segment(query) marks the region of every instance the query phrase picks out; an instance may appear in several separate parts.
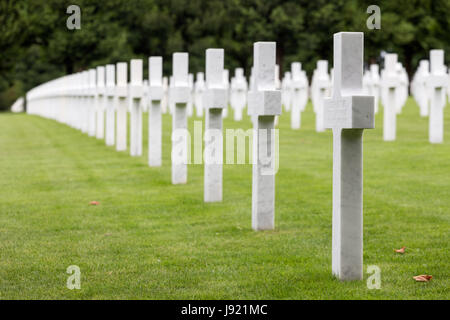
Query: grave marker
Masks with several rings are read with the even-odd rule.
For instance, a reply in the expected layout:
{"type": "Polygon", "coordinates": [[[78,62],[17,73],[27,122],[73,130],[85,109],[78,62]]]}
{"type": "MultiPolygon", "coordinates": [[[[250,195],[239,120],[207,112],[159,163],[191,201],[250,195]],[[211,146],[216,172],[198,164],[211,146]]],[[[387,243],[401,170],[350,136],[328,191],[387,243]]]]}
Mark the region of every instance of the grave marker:
{"type": "Polygon", "coordinates": [[[142,135],[143,128],[142,125],[142,110],[140,102],[142,98],[143,94],[143,61],[140,59],[132,59],[130,66],[130,79],[129,92],[131,103],[130,128],[130,156],[142,156],[142,142],[143,144],[142,135]]]}
{"type": "Polygon", "coordinates": [[[104,124],[105,120],[104,119],[104,106],[105,84],[105,67],[100,65],[97,69],[97,85],[96,108],[96,115],[97,113],[96,120],[97,120],[96,127],[96,139],[103,139],[105,131],[104,124]]]}
{"type": "Polygon", "coordinates": [[[247,103],[247,94],[248,86],[247,81],[244,75],[244,69],[240,68],[235,68],[235,76],[231,83],[231,95],[230,100],[234,115],[234,121],[238,121],[242,120],[242,116],[243,110],[247,103]]]}
{"type": "Polygon", "coordinates": [[[171,155],[172,167],[172,184],[185,184],[187,181],[188,145],[187,116],[187,104],[189,100],[190,90],[188,80],[188,53],[183,53],[179,52],[173,54],[173,66],[172,79],[170,85],[170,95],[169,100],[172,107],[172,151],[171,155]]]}
{"type": "Polygon", "coordinates": [[[266,230],[274,228],[275,206],[276,141],[275,136],[275,116],[281,114],[281,92],[275,89],[275,76],[276,42],[256,42],[254,45],[254,62],[253,87],[248,94],[248,113],[252,116],[254,126],[253,135],[253,162],[252,185],[252,228],[255,230],[266,230]]]}
{"type": "Polygon", "coordinates": [[[223,72],[223,82],[224,86],[227,91],[226,99],[226,105],[223,109],[222,114],[223,118],[225,118],[228,116],[228,112],[229,94],[230,83],[229,80],[229,71],[228,69],[224,69],[223,72]]]}
{"type": "Polygon", "coordinates": [[[110,64],[106,66],[106,83],[105,94],[107,98],[106,109],[106,136],[105,141],[106,145],[110,146],[114,145],[115,141],[115,98],[114,100],[115,94],[115,65],[110,64]]]}
{"type": "Polygon", "coordinates": [[[443,110],[446,102],[445,99],[445,93],[448,83],[448,77],[446,73],[446,68],[444,64],[444,50],[436,50],[430,50],[430,74],[428,78],[428,85],[430,96],[429,130],[429,141],[432,143],[443,143],[443,137],[444,121],[443,110]]]}
{"type": "Polygon", "coordinates": [[[319,60],[317,63],[317,72],[315,78],[315,83],[316,97],[315,101],[316,107],[316,132],[322,132],[325,130],[324,123],[324,109],[323,102],[325,97],[328,97],[329,93],[329,89],[331,84],[330,78],[328,72],[328,60],[319,60]]]}
{"type": "Polygon", "coordinates": [[[196,76],[195,89],[195,97],[194,101],[195,101],[196,116],[198,117],[202,117],[203,115],[203,97],[205,89],[205,84],[204,73],[202,72],[198,72],[196,76]]]}
{"type": "Polygon", "coordinates": [[[89,71],[85,71],[81,72],[81,104],[78,111],[81,117],[80,127],[82,132],[84,133],[88,133],[89,119],[89,106],[90,98],[89,75],[89,71]]]}
{"type": "Polygon", "coordinates": [[[158,57],[154,56],[149,58],[149,92],[150,98],[149,115],[149,166],[161,166],[162,162],[162,127],[161,102],[164,94],[163,90],[162,69],[163,62],[162,57],[158,57]]]}
{"type": "Polygon", "coordinates": [[[117,84],[115,89],[117,106],[117,116],[116,123],[117,121],[116,140],[116,151],[125,151],[127,148],[127,111],[128,99],[127,101],[128,93],[128,70],[127,63],[123,62],[119,62],[116,66],[117,70],[117,84]]]}
{"type": "Polygon", "coordinates": [[[334,34],[334,80],[333,97],[325,100],[325,127],[333,130],[333,192],[332,271],[335,276],[342,280],[361,280],[363,276],[363,169],[363,143],[362,137],[364,129],[374,128],[374,97],[361,95],[362,91],[363,63],[363,32],[341,32],[334,34]]]}
{"type": "Polygon", "coordinates": [[[91,136],[95,136],[96,132],[96,111],[95,107],[96,95],[96,69],[90,69],[89,72],[89,94],[88,119],[88,135],[91,136]]]}
{"type": "Polygon", "coordinates": [[[370,67],[371,84],[370,91],[370,95],[374,95],[375,113],[376,115],[378,112],[379,104],[380,88],[380,84],[379,65],[377,64],[371,64],[370,67]]]}
{"type": "Polygon", "coordinates": [[[385,54],[385,68],[382,74],[382,84],[384,92],[385,93],[381,96],[384,97],[383,133],[383,137],[385,141],[394,141],[396,138],[396,104],[398,81],[397,74],[396,72],[397,54],[385,54]]]}
{"type": "Polygon", "coordinates": [[[290,84],[291,94],[291,129],[300,129],[301,125],[301,113],[304,109],[306,105],[308,96],[307,91],[308,87],[307,82],[301,69],[301,62],[293,62],[291,65],[291,71],[292,79],[290,84]]]}
{"type": "Polygon", "coordinates": [[[204,103],[205,111],[205,143],[204,158],[205,162],[204,171],[204,202],[215,202],[222,201],[222,186],[223,164],[223,145],[222,122],[222,111],[226,106],[228,92],[223,81],[224,67],[224,49],[206,49],[206,87],[204,103]]]}
{"type": "Polygon", "coordinates": [[[291,110],[291,98],[292,76],[290,71],[286,71],[283,78],[282,83],[282,104],[287,112],[291,110]]]}

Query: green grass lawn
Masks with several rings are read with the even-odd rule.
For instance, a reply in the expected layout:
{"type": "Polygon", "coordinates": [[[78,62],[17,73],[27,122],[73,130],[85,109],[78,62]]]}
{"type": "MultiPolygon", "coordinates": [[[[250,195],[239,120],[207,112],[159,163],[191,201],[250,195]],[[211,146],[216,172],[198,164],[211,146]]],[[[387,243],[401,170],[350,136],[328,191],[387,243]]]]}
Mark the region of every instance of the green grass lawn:
{"type": "MultiPolygon", "coordinates": [[[[212,204],[203,202],[203,165],[189,165],[187,185],[171,185],[170,154],[171,117],[164,114],[163,165],[160,169],[147,167],[147,118],[144,123],[144,157],[134,158],[78,131],[57,122],[23,114],[0,114],[0,299],[375,299],[450,299],[449,231],[450,209],[450,106],[445,107],[445,144],[433,145],[428,142],[428,119],[419,117],[418,106],[411,98],[397,121],[397,141],[382,142],[382,108],[376,118],[376,129],[364,132],[364,272],[370,264],[381,268],[381,290],[369,290],[366,285],[367,273],[360,282],[341,282],[331,276],[332,147],[332,132],[315,133],[314,116],[310,103],[302,116],[302,129],[295,131],[290,129],[290,117],[287,113],[280,118],[280,168],[276,178],[276,230],[256,233],[251,228],[251,165],[224,165],[224,202],[212,204]],[[81,290],[69,290],[66,286],[68,265],[81,267],[81,290]],[[429,283],[416,283],[411,277],[424,273],[434,275],[429,283]],[[392,250],[406,245],[406,254],[400,255],[392,250]],[[91,200],[100,201],[100,206],[89,206],[91,200]]],[[[224,128],[251,127],[249,117],[240,123],[234,122],[231,113],[224,123],[224,128]]],[[[190,118],[189,125],[192,131],[194,118],[190,118]]]]}

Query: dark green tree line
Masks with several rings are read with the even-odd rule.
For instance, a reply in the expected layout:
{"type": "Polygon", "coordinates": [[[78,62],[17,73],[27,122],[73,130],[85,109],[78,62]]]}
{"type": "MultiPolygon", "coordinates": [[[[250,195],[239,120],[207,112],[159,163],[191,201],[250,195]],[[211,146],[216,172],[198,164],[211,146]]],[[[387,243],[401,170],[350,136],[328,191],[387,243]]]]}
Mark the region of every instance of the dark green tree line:
{"type": "Polygon", "coordinates": [[[247,74],[252,63],[252,45],[254,41],[277,41],[277,59],[282,71],[286,71],[292,61],[300,61],[310,76],[318,59],[328,59],[332,63],[332,34],[339,31],[363,31],[365,35],[365,56],[367,61],[379,62],[380,50],[396,52],[410,74],[414,71],[420,59],[427,58],[430,49],[439,47],[447,51],[446,62],[450,62],[450,0],[351,0],[317,1],[303,0],[108,0],[103,1],[87,0],[68,1],[54,0],[1,0],[0,8],[0,109],[7,109],[15,98],[38,84],[59,76],[103,64],[139,58],[147,59],[151,54],[164,56],[164,71],[166,75],[171,74],[171,53],[178,51],[188,51],[190,55],[190,72],[203,71],[205,49],[211,47],[223,47],[226,53],[226,67],[231,70],[237,67],[245,67],[247,74]],[[81,7],[81,30],[67,30],[66,25],[66,9],[71,3],[81,7]],[[381,30],[370,30],[365,26],[368,15],[365,10],[371,3],[381,7],[381,30]]]}

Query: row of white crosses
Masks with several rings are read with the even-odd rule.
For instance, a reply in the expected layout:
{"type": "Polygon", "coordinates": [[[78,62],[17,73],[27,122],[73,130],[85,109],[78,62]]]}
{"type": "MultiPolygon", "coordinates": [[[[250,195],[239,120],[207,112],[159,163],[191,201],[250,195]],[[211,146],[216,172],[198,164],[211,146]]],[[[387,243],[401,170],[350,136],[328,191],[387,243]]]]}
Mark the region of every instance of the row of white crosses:
{"type": "Polygon", "coordinates": [[[377,114],[378,113],[380,93],[380,82],[379,65],[377,64],[371,64],[368,70],[365,71],[363,78],[363,89],[365,94],[374,96],[375,102],[375,114],[377,114]]]}
{"type": "Polygon", "coordinates": [[[311,83],[311,87],[308,86],[308,80],[305,72],[302,68],[300,62],[293,62],[291,65],[291,70],[286,72],[281,83],[282,95],[282,103],[286,111],[291,112],[291,129],[301,129],[301,114],[305,109],[308,99],[308,92],[310,88],[310,94],[316,116],[316,131],[320,132],[324,131],[323,109],[323,99],[329,96],[331,91],[331,84],[332,80],[328,71],[328,61],[324,60],[319,60],[317,63],[317,67],[314,71],[311,83]]]}
{"type": "Polygon", "coordinates": [[[406,71],[401,64],[402,63],[397,62],[397,54],[389,53],[384,56],[384,68],[381,73],[381,100],[384,107],[383,124],[384,122],[383,131],[383,137],[385,141],[392,141],[396,140],[396,116],[401,113],[402,109],[406,102],[408,97],[408,77],[406,71]]]}
{"type": "Polygon", "coordinates": [[[446,73],[446,68],[444,64],[444,50],[430,50],[430,74],[427,80],[427,85],[430,96],[429,128],[429,141],[432,143],[443,143],[444,122],[443,109],[446,103],[445,94],[446,96],[446,91],[449,85],[449,77],[446,73]]]}
{"type": "Polygon", "coordinates": [[[24,101],[25,101],[23,97],[19,97],[13,104],[11,107],[11,111],[15,113],[19,113],[24,111],[25,107],[24,106],[24,101]]]}
{"type": "Polygon", "coordinates": [[[396,139],[396,126],[397,104],[399,81],[396,70],[397,58],[397,54],[386,54],[384,58],[384,68],[381,74],[381,89],[382,91],[381,96],[384,109],[383,118],[383,139],[386,141],[392,141],[396,139]]]}
{"type": "Polygon", "coordinates": [[[241,121],[243,117],[243,110],[247,104],[247,100],[248,84],[244,74],[244,69],[240,68],[236,68],[234,77],[231,79],[230,94],[230,104],[233,110],[234,114],[234,121],[241,121]]]}
{"type": "Polygon", "coordinates": [[[314,71],[311,83],[311,98],[316,116],[316,132],[322,132],[325,130],[324,123],[324,109],[323,102],[325,98],[330,96],[331,92],[331,86],[332,80],[328,72],[328,60],[318,60],[317,63],[317,67],[314,71]]]}
{"type": "MultiPolygon", "coordinates": [[[[446,100],[445,96],[449,86],[450,80],[450,75],[448,75],[444,63],[444,50],[430,50],[430,66],[427,60],[421,60],[418,69],[413,78],[411,85],[411,91],[420,108],[420,114],[423,118],[429,115],[429,141],[432,143],[443,143],[443,109],[446,104],[446,100]]],[[[384,63],[385,67],[381,74],[381,97],[384,108],[383,131],[383,137],[385,141],[392,141],[396,140],[396,116],[400,113],[408,95],[408,78],[404,69],[397,61],[397,54],[386,54],[384,63]]]]}
{"type": "MultiPolygon", "coordinates": [[[[332,269],[334,274],[342,280],[362,279],[362,129],[374,127],[374,97],[362,95],[362,77],[363,33],[340,33],[334,35],[334,64],[335,76],[332,98],[323,101],[325,127],[333,129],[333,255],[332,269]]],[[[134,156],[142,154],[142,97],[149,99],[149,165],[161,166],[161,102],[164,98],[161,57],[149,57],[149,92],[144,96],[142,73],[142,60],[132,60],[130,64],[130,83],[127,85],[127,63],[103,67],[57,79],[31,90],[28,95],[30,113],[42,115],[71,125],[92,135],[102,136],[103,126],[100,122],[106,107],[117,113],[116,140],[110,137],[108,143],[116,144],[118,150],[126,149],[127,104],[131,117],[130,126],[131,138],[130,154],[134,156]],[[116,82],[112,79],[116,69],[116,82]]],[[[275,228],[275,178],[278,147],[275,126],[276,116],[281,114],[281,91],[277,88],[276,73],[276,42],[256,42],[254,46],[254,57],[251,89],[248,93],[248,112],[253,122],[252,224],[253,230],[269,230],[275,228]]],[[[204,202],[222,201],[222,165],[223,147],[222,124],[223,110],[228,102],[228,90],[223,79],[224,49],[207,49],[206,54],[206,82],[202,102],[205,111],[204,190],[204,202]]],[[[188,146],[187,113],[190,91],[187,53],[173,53],[173,70],[169,98],[172,105],[172,184],[187,183],[188,146]]],[[[114,130],[111,124],[113,117],[107,116],[106,130],[114,130]]],[[[236,87],[237,91],[246,91],[242,84],[236,87]]],[[[236,72],[237,79],[242,76],[243,72],[236,72]]],[[[319,82],[318,88],[324,88],[319,82]]]]}
{"type": "Polygon", "coordinates": [[[291,129],[300,129],[301,125],[301,114],[305,109],[308,99],[308,80],[305,72],[302,68],[300,62],[293,62],[291,65],[291,72],[287,77],[291,76],[290,84],[287,88],[288,92],[290,95],[288,102],[290,105],[289,109],[291,109],[291,129]]]}
{"type": "Polygon", "coordinates": [[[429,60],[420,60],[419,65],[415,73],[411,82],[411,93],[413,97],[416,101],[419,107],[420,111],[420,117],[427,117],[429,114],[429,96],[427,82],[428,76],[430,75],[429,68],[429,60]]]}

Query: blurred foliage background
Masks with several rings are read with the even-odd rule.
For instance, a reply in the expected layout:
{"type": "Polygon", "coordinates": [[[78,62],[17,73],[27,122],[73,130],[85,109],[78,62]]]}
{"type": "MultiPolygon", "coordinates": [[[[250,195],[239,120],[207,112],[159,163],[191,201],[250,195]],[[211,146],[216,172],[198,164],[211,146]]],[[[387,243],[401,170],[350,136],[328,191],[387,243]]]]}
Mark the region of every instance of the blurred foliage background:
{"type": "Polygon", "coordinates": [[[277,59],[283,73],[293,61],[300,61],[310,77],[318,59],[328,59],[332,65],[332,34],[341,31],[363,31],[365,35],[365,56],[367,62],[380,62],[380,51],[398,52],[399,58],[411,76],[420,59],[428,58],[430,48],[440,48],[446,51],[446,64],[450,59],[450,0],[346,0],[111,0],[100,1],[94,0],[0,0],[0,110],[8,109],[16,98],[35,86],[56,77],[99,65],[138,58],[144,59],[145,72],[148,55],[163,55],[165,76],[171,74],[171,53],[178,51],[187,51],[190,55],[190,72],[204,71],[204,50],[211,47],[225,48],[225,66],[232,71],[235,67],[244,67],[248,76],[252,60],[252,44],[256,41],[277,41],[277,59]],[[369,30],[366,26],[367,6],[377,4],[381,9],[381,30],[369,30]],[[69,16],[65,11],[71,3],[81,7],[81,30],[67,30],[66,23],[69,16]]]}

